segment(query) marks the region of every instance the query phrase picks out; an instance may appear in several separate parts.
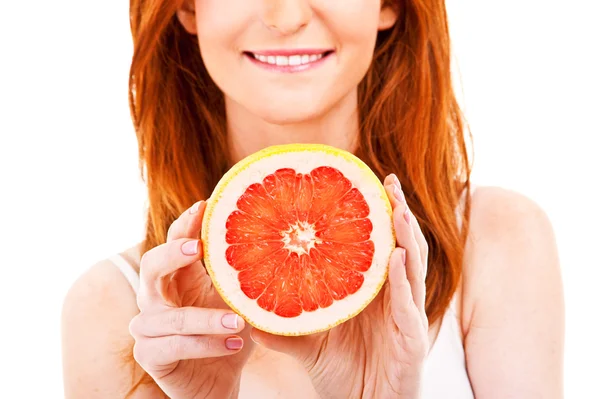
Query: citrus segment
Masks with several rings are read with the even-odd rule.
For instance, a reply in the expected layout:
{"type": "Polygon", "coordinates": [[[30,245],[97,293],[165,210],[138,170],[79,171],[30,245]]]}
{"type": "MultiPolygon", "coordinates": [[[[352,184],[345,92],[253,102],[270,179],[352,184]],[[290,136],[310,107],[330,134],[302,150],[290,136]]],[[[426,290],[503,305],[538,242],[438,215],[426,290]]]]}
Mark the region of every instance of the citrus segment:
{"type": "Polygon", "coordinates": [[[284,245],[282,241],[267,241],[265,242],[249,243],[233,245],[229,246],[226,251],[226,257],[228,264],[235,268],[236,270],[241,271],[245,270],[257,263],[264,262],[276,252],[279,250],[283,249],[284,245]]]}

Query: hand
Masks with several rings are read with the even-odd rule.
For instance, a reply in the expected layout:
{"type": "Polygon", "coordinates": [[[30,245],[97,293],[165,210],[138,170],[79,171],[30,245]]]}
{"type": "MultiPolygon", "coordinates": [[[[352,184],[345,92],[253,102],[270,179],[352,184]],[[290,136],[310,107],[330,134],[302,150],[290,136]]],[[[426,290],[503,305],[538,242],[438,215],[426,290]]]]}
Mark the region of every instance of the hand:
{"type": "Polygon", "coordinates": [[[363,312],[344,323],[326,332],[300,337],[286,337],[273,335],[254,329],[252,335],[255,341],[271,349],[292,355],[305,366],[317,391],[323,399],[336,398],[419,398],[423,364],[429,349],[427,317],[425,311],[425,280],[428,251],[427,245],[416,219],[408,209],[397,178],[391,175],[385,179],[384,184],[392,205],[397,244],[391,256],[388,280],[379,294],[363,312]]]}
{"type": "Polygon", "coordinates": [[[142,258],[140,266],[141,285],[137,299],[140,312],[131,322],[130,331],[135,340],[134,358],[171,399],[211,398],[237,398],[241,371],[251,351],[253,345],[243,319],[230,310],[213,287],[210,279],[202,263],[202,245],[198,239],[206,203],[202,201],[183,213],[169,228],[167,242],[148,251],[142,258]]]}

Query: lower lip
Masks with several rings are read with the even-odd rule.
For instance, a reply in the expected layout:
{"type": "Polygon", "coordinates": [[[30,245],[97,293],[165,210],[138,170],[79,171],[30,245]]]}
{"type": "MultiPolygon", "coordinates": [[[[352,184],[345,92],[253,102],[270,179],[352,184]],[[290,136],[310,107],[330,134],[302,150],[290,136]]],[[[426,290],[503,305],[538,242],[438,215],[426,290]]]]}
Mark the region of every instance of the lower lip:
{"type": "Polygon", "coordinates": [[[330,52],[325,55],[321,58],[315,61],[306,64],[294,65],[276,65],[263,62],[257,59],[251,54],[245,53],[244,54],[248,59],[256,65],[270,71],[285,73],[294,73],[301,72],[317,68],[325,63],[335,52],[330,52]]]}

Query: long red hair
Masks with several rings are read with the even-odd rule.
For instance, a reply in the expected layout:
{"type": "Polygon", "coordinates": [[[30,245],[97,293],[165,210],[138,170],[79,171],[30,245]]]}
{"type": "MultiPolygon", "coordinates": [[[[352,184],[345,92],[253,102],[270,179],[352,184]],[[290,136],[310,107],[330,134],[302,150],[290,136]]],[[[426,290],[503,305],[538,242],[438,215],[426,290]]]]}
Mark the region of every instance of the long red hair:
{"type": "MultiPolygon", "coordinates": [[[[470,207],[470,165],[465,137],[465,123],[452,87],[450,43],[445,2],[437,0],[385,0],[397,7],[399,17],[394,27],[379,34],[372,64],[359,88],[360,137],[356,154],[382,179],[389,173],[398,174],[410,208],[418,220],[429,246],[426,310],[431,324],[439,319],[449,304],[460,280],[470,207]],[[467,202],[459,216],[463,229],[457,226],[456,210],[463,192],[467,202]]],[[[184,30],[175,14],[184,1],[148,0],[130,0],[130,18],[134,49],[130,72],[129,93],[131,111],[139,146],[140,167],[148,189],[149,207],[143,252],[165,242],[168,227],[184,210],[198,200],[207,198],[230,164],[229,152],[227,148],[223,94],[211,79],[201,59],[197,38],[184,30]]]]}

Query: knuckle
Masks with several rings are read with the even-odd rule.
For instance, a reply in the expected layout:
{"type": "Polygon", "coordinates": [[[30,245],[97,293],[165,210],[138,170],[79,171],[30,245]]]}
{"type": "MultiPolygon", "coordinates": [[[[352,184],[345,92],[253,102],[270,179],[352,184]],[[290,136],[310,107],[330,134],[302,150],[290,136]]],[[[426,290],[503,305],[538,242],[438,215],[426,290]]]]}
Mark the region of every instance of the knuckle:
{"type": "Polygon", "coordinates": [[[129,324],[129,331],[131,336],[135,338],[141,336],[141,327],[140,314],[139,314],[132,318],[132,319],[129,324]]]}
{"type": "Polygon", "coordinates": [[[175,219],[170,225],[167,231],[167,241],[172,241],[179,233],[180,228],[179,226],[181,223],[181,217],[176,219],[175,219]]]}
{"type": "Polygon", "coordinates": [[[169,321],[173,330],[177,333],[184,333],[186,328],[187,315],[184,309],[180,308],[170,310],[170,319],[169,321]]]}
{"type": "Polygon", "coordinates": [[[167,241],[170,241],[176,239],[182,233],[181,231],[186,224],[186,213],[188,213],[184,211],[180,216],[173,220],[169,227],[167,231],[167,241]]]}
{"type": "Polygon", "coordinates": [[[147,360],[148,360],[146,345],[144,345],[143,341],[136,341],[133,347],[133,356],[135,361],[143,367],[147,366],[148,364],[147,360]]]}
{"type": "Polygon", "coordinates": [[[424,237],[421,237],[421,249],[423,253],[427,254],[429,251],[429,245],[427,241],[424,237]]]}
{"type": "Polygon", "coordinates": [[[216,346],[216,342],[214,337],[206,336],[202,337],[197,337],[196,342],[199,347],[203,353],[210,353],[216,346]]]}
{"type": "Polygon", "coordinates": [[[140,271],[145,270],[148,264],[148,259],[149,255],[152,251],[152,249],[143,253],[140,259],[140,271]]]}
{"type": "Polygon", "coordinates": [[[152,256],[156,251],[156,247],[155,247],[151,249],[150,249],[142,254],[142,256],[140,259],[140,269],[145,268],[147,268],[150,263],[151,258],[152,260],[152,256]]]}
{"type": "Polygon", "coordinates": [[[206,322],[205,326],[208,331],[212,331],[217,330],[220,325],[220,314],[216,312],[211,312],[206,318],[206,322]]]}
{"type": "Polygon", "coordinates": [[[171,223],[168,228],[167,233],[167,240],[169,240],[172,236],[172,232],[174,223],[171,223]]]}
{"type": "Polygon", "coordinates": [[[155,263],[153,259],[156,255],[157,250],[158,246],[149,250],[142,254],[140,261],[140,277],[145,276],[149,278],[152,278],[155,271],[153,271],[153,264],[155,263]]]}

